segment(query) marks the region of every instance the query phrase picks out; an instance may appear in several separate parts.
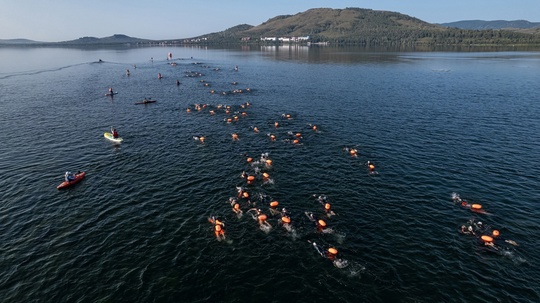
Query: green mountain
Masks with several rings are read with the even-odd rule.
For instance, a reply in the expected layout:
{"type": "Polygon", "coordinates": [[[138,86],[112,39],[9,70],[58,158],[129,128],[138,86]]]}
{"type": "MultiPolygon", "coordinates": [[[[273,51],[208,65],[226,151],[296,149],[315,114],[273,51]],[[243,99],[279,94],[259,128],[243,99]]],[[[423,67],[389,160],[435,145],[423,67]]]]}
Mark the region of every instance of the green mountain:
{"type": "Polygon", "coordinates": [[[294,15],[283,15],[272,18],[258,26],[239,28],[232,28],[226,31],[198,37],[207,43],[226,43],[242,41],[260,42],[262,37],[302,37],[309,36],[309,42],[315,43],[322,42],[337,44],[382,45],[495,45],[520,44],[540,44],[540,35],[536,32],[526,32],[495,30],[466,30],[431,24],[410,16],[394,12],[355,8],[337,9],[320,8],[308,10],[294,15]]]}
{"type": "Polygon", "coordinates": [[[57,42],[53,44],[62,45],[100,45],[121,44],[129,44],[146,43],[150,43],[154,40],[142,39],[127,36],[122,34],[116,34],[108,37],[101,38],[91,37],[83,37],[73,40],[57,42]]]}
{"type": "Polygon", "coordinates": [[[492,21],[474,20],[462,20],[464,21],[459,21],[447,23],[441,23],[440,26],[453,27],[463,29],[479,30],[494,29],[528,29],[538,27],[540,27],[540,22],[531,22],[524,20],[515,20],[511,21],[499,20],[492,21]]]}

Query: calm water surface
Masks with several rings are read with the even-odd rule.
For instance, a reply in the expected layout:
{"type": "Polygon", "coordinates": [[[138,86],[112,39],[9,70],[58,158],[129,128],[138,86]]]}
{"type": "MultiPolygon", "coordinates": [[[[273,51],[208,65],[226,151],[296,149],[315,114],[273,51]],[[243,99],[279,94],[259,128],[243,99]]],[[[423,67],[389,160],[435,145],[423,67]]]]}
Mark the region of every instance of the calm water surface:
{"type": "Polygon", "coordinates": [[[540,52],[382,52],[351,49],[304,47],[221,50],[157,47],[121,49],[0,48],[0,194],[0,296],[3,302],[499,302],[540,302],[539,199],[540,151],[540,52]],[[496,249],[488,248],[476,237],[459,232],[472,218],[502,232],[496,249]],[[338,269],[331,260],[321,257],[308,241],[335,248],[348,266],[338,269]],[[86,180],[63,192],[56,189],[66,171],[87,171],[86,180]],[[294,229],[288,232],[269,208],[270,200],[287,209],[294,229]],[[229,198],[236,197],[238,186],[250,193],[250,201],[239,199],[244,216],[238,217],[232,210],[229,198]],[[481,204],[487,214],[478,214],[453,203],[451,196],[454,191],[470,203],[481,204]],[[226,240],[218,241],[207,218],[215,215],[225,222],[226,240]],[[273,228],[262,231],[248,210],[253,207],[260,208],[273,228]],[[114,125],[125,142],[116,146],[102,136],[114,125]],[[332,232],[319,233],[305,212],[325,221],[332,232]],[[315,197],[326,194],[336,215],[329,217],[315,197]],[[273,165],[247,163],[247,156],[257,160],[266,152],[273,165]],[[240,177],[243,171],[257,177],[252,185],[240,177]],[[134,105],[145,97],[158,100],[151,105],[134,105]],[[103,96],[110,86],[119,93],[113,98],[103,96]],[[375,172],[368,171],[367,160],[375,163],[375,172]],[[520,246],[508,245],[502,239],[515,240],[520,246]],[[262,172],[270,174],[270,180],[262,180],[262,172]],[[350,156],[349,149],[357,149],[356,157],[350,156]],[[193,136],[205,136],[203,144],[193,136]]]}

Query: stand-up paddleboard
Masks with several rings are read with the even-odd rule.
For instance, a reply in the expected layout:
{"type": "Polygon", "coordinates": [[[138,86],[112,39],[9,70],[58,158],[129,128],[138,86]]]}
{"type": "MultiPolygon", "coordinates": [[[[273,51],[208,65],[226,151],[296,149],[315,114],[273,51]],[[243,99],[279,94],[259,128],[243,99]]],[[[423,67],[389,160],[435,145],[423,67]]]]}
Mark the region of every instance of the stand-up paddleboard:
{"type": "Polygon", "coordinates": [[[106,93],[105,96],[111,96],[111,97],[119,93],[117,92],[114,92],[110,93],[106,93]]]}
{"type": "Polygon", "coordinates": [[[144,100],[142,101],[134,103],[137,104],[145,104],[154,103],[158,101],[156,100],[144,100]]]}
{"type": "Polygon", "coordinates": [[[85,176],[85,172],[79,172],[75,174],[75,178],[74,180],[66,181],[62,182],[61,184],[57,186],[57,189],[61,189],[69,187],[81,181],[85,176]]]}
{"type": "Polygon", "coordinates": [[[120,137],[116,138],[113,137],[112,133],[106,132],[104,133],[104,137],[111,141],[115,142],[116,143],[120,143],[124,140],[120,137]]]}

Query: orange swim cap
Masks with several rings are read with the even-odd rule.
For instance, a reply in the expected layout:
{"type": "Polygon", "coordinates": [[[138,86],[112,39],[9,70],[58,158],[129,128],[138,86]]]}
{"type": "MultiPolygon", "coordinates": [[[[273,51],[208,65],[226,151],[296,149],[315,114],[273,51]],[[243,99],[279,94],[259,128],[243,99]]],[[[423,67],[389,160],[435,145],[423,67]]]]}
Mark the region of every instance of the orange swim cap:
{"type": "Polygon", "coordinates": [[[265,172],[264,174],[263,172],[263,177],[265,178],[269,178],[269,174],[265,172]]]}
{"type": "Polygon", "coordinates": [[[248,164],[249,163],[252,162],[253,159],[250,157],[248,158],[247,159],[248,164]]]}
{"type": "Polygon", "coordinates": [[[277,202],[279,201],[272,201],[270,204],[271,207],[277,207],[279,203],[277,202]]]}
{"type": "Polygon", "coordinates": [[[495,237],[499,236],[500,234],[498,230],[493,230],[492,235],[495,237]]]}
{"type": "Polygon", "coordinates": [[[246,192],[243,192],[242,196],[245,198],[248,198],[249,196],[250,195],[246,192]]]}
{"type": "Polygon", "coordinates": [[[235,206],[233,206],[235,210],[239,210],[240,209],[240,205],[237,203],[235,204],[233,205],[235,206]]]}
{"type": "Polygon", "coordinates": [[[258,219],[261,221],[263,221],[267,219],[267,216],[263,214],[262,214],[258,216],[258,219]]]}
{"type": "Polygon", "coordinates": [[[326,222],[322,220],[318,220],[318,224],[323,227],[327,226],[326,225],[326,222]]]}
{"type": "Polygon", "coordinates": [[[281,218],[284,223],[290,223],[291,221],[289,217],[285,217],[285,216],[281,218]]]}
{"type": "Polygon", "coordinates": [[[338,253],[337,249],[330,247],[332,248],[328,248],[328,252],[330,252],[332,254],[336,255],[338,253]]]}
{"type": "Polygon", "coordinates": [[[251,175],[247,177],[248,182],[249,181],[251,181],[255,180],[255,177],[251,175]]]}
{"type": "Polygon", "coordinates": [[[272,164],[272,160],[268,159],[267,158],[266,163],[267,165],[271,165],[272,164]]]}
{"type": "Polygon", "coordinates": [[[482,205],[478,204],[473,204],[472,203],[471,208],[476,209],[481,209],[482,207],[482,205]]]}
{"type": "Polygon", "coordinates": [[[330,210],[331,205],[328,203],[327,202],[324,206],[324,207],[326,210],[330,210]]]}

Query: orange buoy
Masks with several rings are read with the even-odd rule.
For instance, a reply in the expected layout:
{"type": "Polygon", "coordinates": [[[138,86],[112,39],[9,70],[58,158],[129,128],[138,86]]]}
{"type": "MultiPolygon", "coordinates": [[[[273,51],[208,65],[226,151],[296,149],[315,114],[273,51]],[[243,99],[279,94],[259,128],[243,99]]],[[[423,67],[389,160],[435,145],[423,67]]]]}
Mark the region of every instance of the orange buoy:
{"type": "Polygon", "coordinates": [[[277,202],[279,201],[272,201],[270,204],[271,207],[277,207],[279,203],[277,202]]]}
{"type": "Polygon", "coordinates": [[[328,248],[328,252],[335,255],[338,253],[337,249],[330,247],[332,248],[328,248]]]}
{"type": "Polygon", "coordinates": [[[493,240],[493,238],[489,236],[485,235],[482,235],[481,238],[484,242],[492,242],[493,240]]]}
{"type": "Polygon", "coordinates": [[[472,204],[471,207],[472,209],[476,209],[477,210],[482,208],[482,205],[478,204],[472,204]]]}
{"type": "Polygon", "coordinates": [[[264,174],[263,172],[263,177],[264,179],[268,179],[269,178],[269,174],[265,172],[264,174]]]}
{"type": "Polygon", "coordinates": [[[247,177],[247,180],[250,181],[254,181],[255,179],[255,177],[251,175],[247,177]]]}
{"type": "Polygon", "coordinates": [[[499,236],[500,234],[498,230],[493,230],[492,235],[495,237],[499,236]]]}
{"type": "Polygon", "coordinates": [[[285,216],[281,218],[284,223],[290,223],[291,221],[289,217],[285,217],[285,216]]]}
{"type": "Polygon", "coordinates": [[[318,220],[318,224],[323,227],[327,226],[326,225],[326,222],[322,220],[318,220]]]}
{"type": "Polygon", "coordinates": [[[267,216],[263,214],[262,214],[258,216],[259,221],[263,221],[267,219],[267,216]]]}
{"type": "Polygon", "coordinates": [[[331,205],[328,203],[327,202],[324,206],[324,207],[326,210],[330,210],[331,205]]]}
{"type": "Polygon", "coordinates": [[[251,163],[253,159],[254,158],[248,157],[247,160],[248,163],[251,163]]]}

